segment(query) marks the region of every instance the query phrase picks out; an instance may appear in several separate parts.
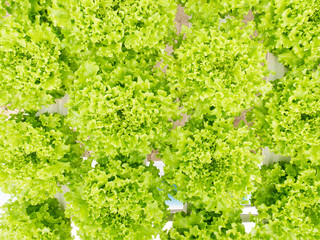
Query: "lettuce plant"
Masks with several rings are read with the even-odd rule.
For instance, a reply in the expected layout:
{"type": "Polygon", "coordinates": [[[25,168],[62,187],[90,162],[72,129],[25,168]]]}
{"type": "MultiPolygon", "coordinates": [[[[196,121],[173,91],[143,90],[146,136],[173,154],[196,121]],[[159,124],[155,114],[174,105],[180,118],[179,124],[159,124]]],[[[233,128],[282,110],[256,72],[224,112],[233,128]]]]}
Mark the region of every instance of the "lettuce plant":
{"type": "MultiPolygon", "coordinates": [[[[265,64],[265,52],[261,44],[250,38],[250,36],[254,30],[254,26],[252,22],[246,25],[236,18],[228,18],[226,22],[219,25],[219,20],[216,19],[215,24],[211,23],[198,28],[183,28],[183,32],[186,33],[186,38],[177,48],[174,53],[174,58],[167,57],[165,61],[168,65],[167,77],[172,90],[172,95],[178,97],[186,112],[196,119],[202,119],[206,116],[212,120],[229,117],[234,117],[239,115],[244,109],[248,109],[252,106],[258,92],[262,93],[271,87],[262,80],[269,73],[265,64]]],[[[190,19],[191,23],[199,21],[190,19]]]]}
{"type": "Polygon", "coordinates": [[[71,239],[70,224],[72,218],[78,228],[81,239],[148,239],[158,234],[164,239],[319,239],[318,192],[319,109],[318,4],[315,0],[306,6],[304,2],[262,0],[246,1],[144,0],[140,1],[86,0],[6,0],[2,0],[0,6],[0,188],[18,199],[4,206],[5,213],[0,220],[1,237],[8,239],[71,239]],[[253,202],[259,210],[255,228],[251,234],[246,234],[240,218],[242,199],[253,190],[253,202]],[[265,56],[268,50],[274,53],[289,70],[284,78],[271,82],[264,82],[269,72],[265,56]],[[169,212],[165,203],[169,194],[188,205],[188,211],[174,215],[173,228],[167,233],[161,230],[167,220],[169,212]],[[36,116],[36,112],[65,94],[69,96],[67,117],[56,113],[36,116]],[[267,146],[276,153],[292,157],[290,161],[257,168],[262,159],[260,148],[267,146]],[[157,168],[145,164],[147,154],[156,150],[165,164],[165,175],[160,179],[157,168]],[[61,208],[54,196],[61,191],[61,185],[68,186],[66,209],[61,208]],[[255,21],[243,20],[244,16],[252,13],[255,21]],[[190,118],[186,124],[178,123],[182,116],[190,118]],[[91,166],[93,160],[98,164],[91,166]]]}
{"type": "Polygon", "coordinates": [[[70,186],[71,191],[65,194],[68,204],[67,213],[79,228],[79,234],[82,239],[150,239],[160,233],[168,217],[167,205],[165,203],[168,197],[164,191],[158,190],[165,187],[158,175],[158,171],[154,166],[147,167],[143,165],[132,166],[127,163],[125,157],[118,159],[119,160],[107,158],[99,159],[99,163],[76,183],[70,186]]]}
{"type": "Polygon", "coordinates": [[[56,198],[50,198],[38,204],[33,204],[28,201],[16,201],[10,200],[1,207],[4,212],[1,217],[0,228],[0,237],[3,239],[12,239],[31,240],[35,239],[52,240],[54,239],[59,240],[71,240],[75,238],[71,234],[71,223],[70,218],[66,217],[64,212],[56,198]]]}
{"type": "MultiPolygon", "coordinates": [[[[255,239],[271,239],[276,237],[280,239],[318,239],[320,236],[319,227],[319,210],[320,210],[318,189],[319,175],[319,166],[306,168],[298,164],[283,162],[279,162],[270,165],[261,167],[261,177],[257,183],[257,189],[252,195],[252,203],[257,207],[259,214],[255,220],[257,225],[250,234],[255,239]]],[[[311,162],[309,160],[306,164],[311,162]]]]}
{"type": "Polygon", "coordinates": [[[191,214],[183,215],[179,214],[174,216],[174,220],[173,228],[169,232],[169,239],[190,239],[190,237],[206,239],[219,238],[227,238],[236,239],[245,233],[241,223],[240,214],[242,210],[241,201],[253,187],[250,180],[253,173],[258,171],[257,165],[261,156],[250,151],[257,146],[251,142],[256,137],[246,127],[234,128],[232,124],[232,118],[227,120],[217,120],[213,123],[203,121],[203,126],[196,124],[191,119],[184,128],[178,127],[172,134],[168,143],[168,147],[163,151],[163,159],[165,163],[165,175],[162,177],[167,181],[169,185],[176,184],[178,192],[173,190],[169,193],[179,200],[191,204],[191,214]],[[204,218],[207,214],[209,219],[204,218]]]}
{"type": "Polygon", "coordinates": [[[0,178],[1,188],[3,192],[11,194],[25,201],[29,200],[31,204],[37,204],[55,195],[61,189],[57,185],[67,184],[73,176],[73,169],[77,169],[81,164],[81,155],[82,151],[79,146],[75,141],[77,134],[64,124],[64,117],[58,114],[44,114],[39,117],[34,117],[35,112],[30,112],[25,115],[21,112],[17,114],[12,114],[10,119],[5,122],[5,116],[1,115],[2,124],[0,126],[0,133],[2,137],[0,140],[0,178]]]}
{"type": "Polygon", "coordinates": [[[319,146],[319,132],[316,128],[319,124],[319,63],[318,56],[319,46],[317,29],[318,23],[317,19],[319,4],[315,1],[311,1],[306,4],[302,2],[282,1],[278,2],[272,1],[261,1],[255,7],[255,20],[259,33],[265,47],[279,57],[279,61],[287,67],[288,71],[284,77],[271,82],[272,88],[267,91],[265,95],[260,95],[255,103],[255,108],[250,113],[249,119],[255,119],[255,133],[260,136],[262,146],[267,146],[275,153],[291,157],[290,162],[275,163],[269,166],[262,166],[260,176],[255,184],[257,188],[253,195],[253,203],[257,206],[259,215],[255,220],[257,224],[251,235],[253,238],[306,239],[319,239],[318,193],[318,182],[319,177],[317,173],[319,168],[318,154],[319,146]]]}
{"type": "Polygon", "coordinates": [[[0,64],[1,68],[0,77],[0,105],[4,105],[11,104],[11,109],[20,108],[18,109],[33,110],[40,109],[42,105],[54,104],[54,98],[64,97],[66,81],[68,81],[68,73],[70,70],[62,55],[63,49],[63,45],[59,36],[59,30],[54,28],[45,14],[46,10],[42,5],[36,1],[29,1],[25,0],[17,1],[12,1],[3,1],[0,7],[2,12],[7,11],[10,15],[4,17],[1,13],[0,28],[0,64]]]}
{"type": "Polygon", "coordinates": [[[189,209],[190,213],[180,212],[175,214],[173,223],[173,227],[168,234],[163,234],[160,239],[229,239],[243,239],[245,235],[244,226],[242,225],[242,221],[240,217],[241,209],[239,208],[234,208],[228,212],[220,211],[222,212],[213,211],[209,211],[205,209],[201,208],[197,208],[192,205],[189,205],[189,209]]]}
{"type": "Polygon", "coordinates": [[[224,23],[219,26],[219,21],[205,23],[203,19],[191,18],[190,22],[197,27],[183,28],[181,33],[186,33],[186,37],[173,53],[174,58],[166,58],[165,63],[168,62],[167,76],[170,81],[173,95],[179,99],[183,108],[192,117],[187,124],[183,127],[172,130],[167,140],[167,145],[159,149],[160,155],[165,164],[163,177],[171,186],[175,183],[178,191],[173,190],[169,193],[180,201],[185,202],[192,206],[191,214],[175,214],[173,226],[168,235],[169,239],[214,239],[225,238],[236,239],[246,236],[240,219],[241,201],[253,188],[251,178],[258,169],[258,163],[262,160],[260,155],[254,153],[259,151],[259,141],[254,132],[254,126],[250,129],[242,122],[238,127],[234,126],[235,116],[240,115],[243,109],[248,109],[252,106],[258,92],[265,94],[271,85],[266,83],[263,79],[268,72],[265,64],[265,55],[262,44],[250,38],[254,30],[252,21],[246,25],[236,18],[230,18],[224,23]],[[203,215],[214,216],[213,219],[207,221],[203,215]]]}
{"type": "Polygon", "coordinates": [[[294,71],[289,71],[283,79],[276,80],[272,82],[272,89],[264,96],[260,96],[255,104],[254,115],[256,119],[256,124],[257,134],[263,139],[262,144],[271,148],[275,153],[287,156],[291,156],[293,162],[298,161],[302,164],[308,159],[315,165],[318,165],[318,158],[317,153],[320,145],[319,138],[319,132],[317,128],[320,119],[319,90],[319,77],[320,69],[318,68],[314,71],[304,70],[300,68],[300,75],[294,71]]]}
{"type": "Polygon", "coordinates": [[[259,3],[254,5],[254,14],[259,37],[263,42],[267,49],[279,57],[279,60],[286,66],[291,68],[296,67],[303,66],[309,69],[314,69],[320,62],[318,57],[320,49],[319,48],[320,40],[318,39],[319,25],[319,12],[320,4],[318,0],[304,1],[299,1],[283,0],[279,1],[275,0],[260,0],[259,3]]]}
{"type": "Polygon", "coordinates": [[[136,161],[141,161],[166,136],[166,132],[172,127],[169,118],[177,119],[179,115],[177,109],[179,103],[174,103],[163,72],[153,66],[166,54],[164,50],[169,41],[173,42],[175,3],[168,1],[155,1],[138,3],[134,1],[107,2],[103,1],[95,3],[77,5],[77,1],[67,1],[60,6],[52,5],[49,11],[50,17],[56,27],[60,28],[64,36],[63,42],[68,46],[65,50],[69,60],[69,65],[74,66],[73,83],[68,89],[69,101],[67,105],[69,112],[67,120],[70,125],[78,129],[80,141],[85,141],[86,149],[93,151],[92,156],[100,158],[106,155],[114,157],[120,154],[128,156],[135,151],[139,156],[136,161]],[[62,11],[65,17],[64,21],[61,20],[62,11]]]}

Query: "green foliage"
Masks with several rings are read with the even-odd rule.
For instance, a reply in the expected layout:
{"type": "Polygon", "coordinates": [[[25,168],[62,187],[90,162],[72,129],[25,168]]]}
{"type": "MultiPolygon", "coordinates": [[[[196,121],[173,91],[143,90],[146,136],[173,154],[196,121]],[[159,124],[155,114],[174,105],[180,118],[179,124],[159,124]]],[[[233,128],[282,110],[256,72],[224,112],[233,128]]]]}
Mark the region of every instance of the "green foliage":
{"type": "Polygon", "coordinates": [[[168,118],[179,119],[178,103],[174,103],[164,75],[160,70],[152,67],[165,55],[164,49],[166,44],[173,42],[175,31],[173,23],[176,5],[169,1],[80,1],[76,0],[64,1],[10,1],[1,5],[11,16],[3,20],[2,44],[1,49],[5,55],[1,60],[6,69],[1,72],[4,80],[0,105],[11,103],[12,108],[31,110],[38,110],[42,106],[53,102],[53,97],[57,97],[67,90],[70,100],[67,105],[69,112],[67,119],[54,116],[29,117],[22,121],[21,115],[17,121],[14,116],[7,122],[3,116],[2,133],[6,137],[2,141],[2,187],[4,191],[19,197],[19,202],[30,198],[33,205],[53,196],[59,189],[58,185],[69,184],[71,191],[67,196],[70,202],[68,213],[81,228],[79,233],[86,238],[119,238],[119,232],[124,232],[120,239],[126,236],[130,239],[148,238],[160,231],[165,222],[167,210],[164,202],[168,198],[165,192],[158,191],[158,187],[164,188],[154,167],[146,167],[143,162],[146,156],[151,150],[162,142],[172,125],[168,118]],[[96,193],[91,187],[91,183],[99,174],[97,169],[90,171],[90,160],[80,160],[79,142],[87,150],[93,151],[93,155],[102,166],[102,173],[108,168],[117,179],[106,185],[106,189],[115,192],[123,192],[121,204],[117,204],[106,195],[99,207],[93,200],[96,193]],[[87,201],[89,216],[97,220],[92,230],[88,234],[83,208],[79,212],[76,207],[79,202],[87,201]],[[23,68],[21,80],[17,81],[18,74],[15,66],[20,64],[23,68]],[[82,191],[86,188],[88,198],[80,201],[78,196],[82,191]],[[47,75],[36,81],[37,74],[47,71],[47,75]],[[71,131],[68,126],[77,127],[77,133],[71,131]],[[130,210],[141,209],[135,215],[130,210]],[[22,49],[16,42],[24,44],[22,49]],[[52,58],[45,60],[48,53],[52,58]],[[127,183],[133,184],[126,190],[127,183]],[[124,213],[124,206],[129,206],[124,213]],[[20,84],[13,86],[14,81],[20,84]],[[11,38],[3,38],[6,34],[11,38]],[[33,91],[34,87],[40,91],[33,91]],[[105,230],[101,232],[102,225],[105,230]]]}
{"type": "Polygon", "coordinates": [[[250,118],[255,120],[255,130],[257,135],[261,137],[261,146],[268,146],[274,153],[291,157],[290,162],[281,162],[266,166],[262,166],[260,176],[255,183],[257,188],[254,192],[252,202],[258,207],[259,215],[254,221],[257,225],[252,232],[251,237],[259,239],[316,239],[320,238],[319,227],[320,218],[318,205],[319,199],[318,185],[319,179],[319,159],[318,154],[320,145],[318,128],[319,124],[319,60],[318,55],[319,49],[318,30],[319,22],[318,15],[319,5],[318,1],[284,1],[261,1],[254,7],[255,21],[259,34],[258,39],[262,40],[265,47],[279,57],[279,61],[287,67],[288,71],[283,78],[271,82],[271,87],[265,94],[258,97],[254,110],[250,112],[250,118]]]}
{"type": "Polygon", "coordinates": [[[193,119],[182,128],[172,131],[169,140],[168,145],[161,155],[166,166],[164,167],[165,174],[162,178],[166,180],[171,186],[176,183],[178,192],[172,189],[169,193],[182,202],[186,202],[195,208],[195,214],[200,218],[198,223],[189,223],[189,219],[194,215],[179,215],[174,218],[173,228],[169,233],[172,239],[179,239],[179,235],[184,239],[218,239],[223,238],[238,239],[244,232],[238,218],[242,208],[240,204],[242,199],[253,189],[251,178],[253,174],[258,171],[257,165],[263,158],[249,151],[258,147],[258,141],[250,130],[245,127],[237,128],[233,128],[232,124],[233,118],[227,120],[215,120],[212,124],[204,120],[202,125],[198,124],[196,125],[193,119]],[[206,222],[205,218],[199,217],[208,214],[216,214],[216,219],[211,222],[206,224],[201,222],[206,222]],[[184,222],[185,227],[180,226],[176,221],[184,222]]]}
{"type": "Polygon", "coordinates": [[[137,156],[136,161],[142,163],[147,154],[151,152],[153,146],[155,149],[167,135],[168,130],[172,128],[172,123],[167,120],[171,117],[177,119],[177,113],[178,103],[173,103],[173,99],[165,90],[157,89],[155,85],[156,79],[150,75],[139,76],[139,70],[129,70],[124,73],[118,78],[126,78],[128,82],[122,81],[124,86],[120,86],[121,82],[113,86],[112,82],[96,81],[86,87],[82,90],[75,90],[70,92],[69,111],[67,118],[68,123],[72,126],[76,126],[79,133],[79,139],[85,143],[86,149],[93,151],[92,156],[100,158],[106,155],[114,157],[120,154],[128,156],[134,152],[137,156]],[[80,106],[88,106],[86,109],[80,106]]]}
{"type": "Polygon", "coordinates": [[[174,103],[169,89],[161,71],[153,67],[165,54],[164,49],[169,40],[173,42],[174,27],[172,23],[174,19],[175,5],[169,1],[142,1],[138,3],[134,1],[111,1],[107,3],[103,1],[86,5],[82,4],[78,6],[75,1],[66,1],[61,8],[53,5],[50,15],[57,27],[61,28],[64,36],[63,42],[69,47],[65,49],[67,55],[74,61],[74,68],[73,85],[69,85],[68,94],[70,99],[67,105],[69,112],[67,119],[71,126],[77,127],[80,134],[79,139],[86,142],[86,149],[93,151],[92,156],[100,158],[106,155],[114,157],[119,154],[123,154],[127,156],[134,151],[140,152],[140,156],[136,161],[141,161],[166,135],[167,130],[173,127],[168,118],[178,119],[179,115],[177,111],[178,103],[174,103]],[[67,12],[65,21],[61,21],[59,10],[67,12]]]}
{"type": "Polygon", "coordinates": [[[185,6],[185,10],[188,15],[192,15],[192,20],[195,20],[192,24],[193,28],[198,28],[201,24],[208,25],[215,25],[215,22],[219,21],[220,18],[224,18],[230,16],[237,18],[238,20],[242,20],[243,16],[246,15],[251,8],[258,3],[258,0],[240,0],[238,1],[230,0],[179,0],[177,2],[185,6]]]}
{"type": "Polygon", "coordinates": [[[125,162],[126,158],[117,160],[108,158],[102,159],[98,162],[104,160],[104,164],[98,164],[86,174],[82,175],[81,181],[71,186],[71,191],[64,195],[69,204],[67,211],[68,216],[72,216],[72,219],[79,228],[79,234],[82,239],[131,239],[129,240],[151,239],[152,235],[156,236],[161,230],[166,222],[168,213],[165,202],[168,198],[164,191],[159,191],[159,187],[163,189],[165,185],[161,182],[161,178],[158,175],[158,170],[153,166],[147,167],[143,164],[132,166],[125,162]]]}
{"type": "Polygon", "coordinates": [[[278,56],[280,61],[284,63],[288,67],[293,68],[303,66],[308,69],[314,69],[320,62],[319,57],[320,45],[320,41],[318,37],[319,33],[319,16],[320,5],[319,1],[315,0],[305,1],[293,0],[260,0],[258,4],[254,6],[255,21],[257,24],[257,30],[260,35],[259,36],[268,50],[278,56]]]}
{"type": "Polygon", "coordinates": [[[219,21],[206,23],[193,17],[190,21],[194,27],[182,29],[187,36],[174,52],[174,58],[167,57],[165,63],[169,65],[167,73],[173,97],[178,97],[184,110],[191,115],[191,120],[183,127],[179,127],[171,132],[164,147],[159,149],[160,155],[165,164],[163,177],[171,187],[174,183],[179,191],[169,190],[170,194],[180,201],[189,203],[195,208],[191,215],[178,214],[174,219],[173,229],[169,231],[169,239],[238,239],[245,236],[240,217],[241,207],[241,200],[254,188],[250,177],[259,170],[257,166],[262,159],[260,155],[252,153],[253,149],[257,151],[260,145],[254,133],[254,126],[249,130],[246,125],[233,126],[234,117],[240,114],[243,109],[247,109],[252,106],[258,91],[264,94],[271,84],[264,84],[263,78],[268,74],[265,63],[265,55],[261,44],[249,38],[254,30],[254,26],[251,22],[246,25],[236,18],[231,18],[219,26],[219,21]],[[215,214],[215,218],[209,224],[203,215],[215,214]]]}
{"type": "Polygon", "coordinates": [[[57,193],[60,189],[57,184],[65,184],[69,182],[72,177],[73,170],[79,167],[81,163],[80,157],[82,152],[77,143],[75,142],[77,134],[73,132],[63,122],[64,117],[58,114],[43,114],[38,117],[34,117],[31,112],[30,115],[24,115],[21,112],[17,114],[12,114],[8,121],[4,120],[0,126],[0,134],[2,137],[0,140],[0,177],[1,190],[6,193],[12,194],[22,200],[30,200],[31,204],[38,204],[57,193]]]}
{"type": "Polygon", "coordinates": [[[41,203],[34,205],[27,201],[13,201],[11,200],[0,208],[4,212],[1,217],[0,226],[0,239],[10,239],[32,240],[36,239],[47,240],[70,240],[75,238],[71,234],[71,219],[66,217],[63,210],[59,205],[57,199],[51,198],[41,203]]]}
{"type": "Polygon", "coordinates": [[[172,1],[100,1],[79,5],[74,1],[69,1],[60,6],[52,6],[50,16],[56,26],[61,28],[67,48],[66,53],[69,58],[69,62],[74,71],[73,81],[68,90],[69,101],[66,105],[68,109],[67,122],[73,127],[77,127],[78,139],[83,142],[86,150],[92,151],[91,156],[99,163],[94,170],[81,174],[82,178],[70,186],[71,192],[65,196],[70,204],[67,211],[80,229],[79,234],[84,239],[149,239],[160,232],[167,218],[167,207],[164,203],[168,198],[164,191],[157,190],[165,188],[154,168],[148,168],[143,164],[147,154],[162,144],[172,126],[168,118],[179,119],[178,103],[174,103],[164,73],[153,66],[166,55],[164,51],[165,45],[172,42],[175,31],[173,23],[176,6],[172,1]],[[60,12],[65,12],[65,20],[61,21],[60,12]]]}
{"type": "Polygon", "coordinates": [[[230,212],[220,211],[222,212],[208,211],[204,209],[199,209],[191,205],[189,208],[191,212],[187,214],[183,212],[176,213],[173,220],[173,228],[169,231],[168,235],[164,234],[161,237],[161,239],[226,239],[241,239],[245,236],[245,232],[244,227],[240,218],[241,208],[233,208],[230,212]]]}
{"type": "Polygon", "coordinates": [[[180,201],[190,203],[196,207],[212,211],[221,211],[224,209],[231,209],[230,206],[236,206],[239,202],[252,188],[250,177],[252,173],[258,170],[257,164],[263,159],[249,151],[259,146],[254,141],[255,136],[250,131],[244,127],[236,129],[233,128],[231,119],[227,120],[217,120],[211,125],[204,121],[203,126],[195,126],[192,120],[184,127],[171,132],[167,148],[163,151],[162,155],[165,166],[164,170],[166,174],[162,177],[171,185],[176,184],[178,191],[172,191],[171,194],[180,201]]]}
{"type": "Polygon", "coordinates": [[[5,213],[0,222],[0,236],[4,239],[72,239],[70,232],[70,217],[78,226],[81,239],[148,239],[160,233],[162,239],[319,239],[319,162],[320,138],[318,129],[320,116],[318,13],[319,1],[259,0],[222,1],[168,0],[115,1],[111,0],[6,0],[2,0],[0,6],[0,184],[1,190],[18,199],[4,206],[5,213]],[[246,234],[240,218],[242,198],[254,190],[252,201],[260,211],[252,234],[246,234]],[[267,51],[274,53],[289,70],[284,78],[267,83],[263,80],[269,73],[265,56],[267,51]],[[162,230],[168,216],[166,201],[168,193],[180,201],[188,203],[188,212],[174,215],[173,228],[167,233],[162,230]],[[67,93],[69,97],[67,117],[55,114],[34,115],[42,106],[50,104],[67,93]],[[289,163],[282,162],[257,168],[262,159],[260,148],[266,146],[276,153],[292,157],[289,163]],[[158,149],[165,164],[165,174],[161,179],[152,163],[147,167],[143,162],[152,149],[158,149]],[[62,190],[60,185],[67,185],[71,190],[65,194],[68,205],[65,212],[53,196],[62,190]],[[181,114],[188,114],[190,118],[186,125],[173,128],[172,122],[181,119],[181,114]],[[247,120],[234,125],[234,119],[247,109],[247,120]],[[251,8],[255,21],[242,21],[251,8]],[[185,7],[185,13],[178,7],[179,17],[175,17],[178,3],[185,7]],[[83,153],[92,152],[86,159],[81,159],[83,153]],[[90,167],[93,159],[98,163],[95,168],[90,167]]]}
{"type": "MultiPolygon", "coordinates": [[[[267,66],[261,63],[266,63],[265,57],[265,53],[261,44],[249,38],[254,30],[254,26],[251,22],[246,25],[239,20],[232,18],[219,26],[219,20],[213,26],[208,24],[198,28],[185,29],[186,38],[174,53],[175,58],[167,57],[165,63],[169,64],[167,76],[170,81],[171,90],[174,97],[179,97],[181,104],[188,114],[192,114],[192,118],[201,119],[205,116],[209,118],[216,117],[217,119],[238,116],[242,110],[251,108],[258,91],[264,94],[265,88],[269,87],[263,80],[264,76],[268,75],[267,66]]],[[[198,21],[190,19],[191,24],[198,21]]]]}
{"type": "Polygon", "coordinates": [[[57,34],[57,30],[53,28],[47,17],[44,7],[34,1],[30,2],[25,0],[19,1],[8,1],[10,6],[3,4],[7,10],[11,15],[0,20],[0,64],[1,68],[0,75],[0,105],[4,105],[11,104],[12,109],[18,108],[28,110],[40,109],[42,105],[48,105],[54,103],[54,97],[62,97],[65,93],[64,82],[70,70],[67,64],[61,58],[61,54],[63,46],[57,34]]]}
{"type": "Polygon", "coordinates": [[[319,173],[320,167],[310,168],[305,168],[300,165],[284,162],[281,162],[266,166],[262,166],[261,171],[261,178],[256,183],[257,189],[252,196],[252,202],[257,208],[259,213],[255,220],[257,225],[250,234],[255,239],[318,239],[320,236],[319,230],[320,226],[319,221],[320,217],[319,213],[320,207],[319,203],[320,199],[319,194],[319,181],[320,177],[319,173]]]}
{"type": "Polygon", "coordinates": [[[298,161],[302,164],[309,158],[314,165],[319,165],[318,151],[320,144],[320,137],[318,129],[320,118],[320,92],[319,81],[320,67],[314,71],[302,70],[300,74],[294,71],[289,71],[284,78],[271,82],[273,88],[264,96],[259,96],[259,100],[256,103],[256,107],[253,112],[254,116],[257,120],[256,125],[257,133],[263,140],[263,145],[270,147],[275,153],[293,157],[292,161],[298,161]]]}

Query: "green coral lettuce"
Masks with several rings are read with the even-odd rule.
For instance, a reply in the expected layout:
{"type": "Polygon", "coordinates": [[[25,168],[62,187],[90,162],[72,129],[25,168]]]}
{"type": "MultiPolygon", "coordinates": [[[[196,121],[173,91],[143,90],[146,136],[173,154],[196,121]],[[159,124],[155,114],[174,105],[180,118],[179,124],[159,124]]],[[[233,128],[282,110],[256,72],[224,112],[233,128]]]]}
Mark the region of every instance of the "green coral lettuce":
{"type": "Polygon", "coordinates": [[[80,156],[82,152],[79,146],[76,142],[76,133],[63,123],[63,116],[56,114],[44,114],[39,117],[34,117],[30,111],[28,116],[22,113],[11,115],[10,119],[1,123],[0,128],[0,133],[2,137],[0,141],[0,182],[2,191],[6,193],[12,194],[22,200],[30,200],[31,204],[37,204],[55,195],[60,189],[57,184],[66,184],[72,177],[74,168],[78,168],[81,164],[80,156]]]}
{"type": "Polygon", "coordinates": [[[36,3],[24,0],[20,1],[9,1],[7,9],[11,15],[0,20],[0,56],[1,54],[0,63],[1,68],[0,75],[0,105],[12,104],[10,108],[14,109],[37,110],[44,106],[54,103],[54,99],[61,97],[65,94],[65,79],[70,70],[67,64],[61,58],[61,54],[63,47],[58,35],[57,30],[53,28],[45,13],[45,9],[36,3]]]}
{"type": "Polygon", "coordinates": [[[148,167],[142,164],[134,166],[124,161],[126,159],[115,159],[105,158],[97,160],[104,163],[97,164],[94,169],[82,174],[81,181],[70,186],[71,191],[65,194],[66,199],[68,203],[67,212],[68,216],[72,216],[72,219],[79,228],[78,233],[82,239],[151,239],[152,235],[156,236],[161,230],[166,222],[168,213],[165,202],[168,198],[164,191],[158,190],[165,187],[158,175],[158,170],[153,166],[148,167]]]}
{"type": "Polygon", "coordinates": [[[56,198],[51,198],[35,205],[27,201],[16,201],[10,200],[0,208],[4,211],[0,218],[0,239],[11,239],[32,240],[36,239],[47,240],[71,240],[75,238],[71,234],[71,220],[65,216],[64,211],[60,206],[56,198]]]}
{"type": "Polygon", "coordinates": [[[319,185],[319,166],[312,168],[305,168],[299,164],[283,162],[279,162],[266,166],[261,166],[261,177],[256,183],[257,189],[253,192],[251,201],[258,208],[258,216],[254,218],[256,225],[250,234],[255,239],[317,239],[320,237],[319,214],[319,195],[318,191],[319,185]]]}
{"type": "Polygon", "coordinates": [[[259,3],[254,5],[254,13],[257,30],[259,34],[259,38],[263,41],[264,46],[270,51],[279,57],[280,62],[284,63],[284,65],[291,68],[304,66],[306,68],[313,69],[320,63],[319,59],[320,43],[318,36],[319,30],[319,13],[320,3],[316,0],[307,1],[271,0],[260,0],[259,3]]]}

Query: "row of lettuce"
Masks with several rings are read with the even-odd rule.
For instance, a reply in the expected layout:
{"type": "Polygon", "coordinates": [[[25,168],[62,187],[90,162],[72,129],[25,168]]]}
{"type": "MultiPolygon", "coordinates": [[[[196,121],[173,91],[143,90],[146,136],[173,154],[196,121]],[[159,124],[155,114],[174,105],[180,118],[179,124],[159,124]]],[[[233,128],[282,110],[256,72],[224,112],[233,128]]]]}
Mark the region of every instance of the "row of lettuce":
{"type": "Polygon", "coordinates": [[[4,106],[0,115],[0,188],[17,199],[4,204],[0,225],[0,237],[8,239],[71,239],[71,219],[79,229],[80,239],[148,239],[159,234],[164,239],[320,239],[318,154],[320,150],[319,123],[319,85],[320,61],[317,57],[320,45],[318,40],[319,4],[315,1],[269,1],[188,1],[87,1],[71,0],[9,1],[1,1],[1,13],[4,17],[0,20],[0,105],[4,106]],[[252,192],[252,202],[258,209],[259,215],[251,220],[257,224],[251,233],[246,233],[240,217],[243,198],[252,192]],[[269,72],[266,60],[267,51],[276,54],[288,70],[284,78],[269,82],[264,81],[269,72]],[[161,230],[169,217],[167,207],[168,193],[180,201],[188,203],[188,211],[175,214],[172,227],[168,232],[161,230]],[[68,92],[68,116],[55,113],[34,116],[41,106],[50,104],[68,92]],[[291,157],[290,161],[258,167],[262,160],[261,149],[267,146],[277,154],[291,157]],[[152,149],[159,149],[159,156],[165,163],[165,175],[160,178],[152,162],[148,168],[143,162],[152,149]],[[66,209],[61,208],[55,196],[64,184],[71,190],[64,195],[68,203],[66,209]],[[179,119],[182,113],[192,116],[186,125],[172,129],[172,122],[179,119]],[[246,122],[234,125],[234,119],[247,109],[246,122]],[[254,17],[253,21],[242,21],[251,8],[254,17]],[[82,156],[85,150],[92,153],[85,161],[82,156]],[[14,109],[21,110],[9,116],[5,114],[14,109]],[[173,52],[164,51],[166,45],[172,46],[173,52]],[[98,163],[94,168],[90,167],[93,159],[98,163]],[[175,33],[180,25],[181,34],[175,33]]]}

